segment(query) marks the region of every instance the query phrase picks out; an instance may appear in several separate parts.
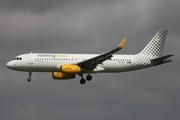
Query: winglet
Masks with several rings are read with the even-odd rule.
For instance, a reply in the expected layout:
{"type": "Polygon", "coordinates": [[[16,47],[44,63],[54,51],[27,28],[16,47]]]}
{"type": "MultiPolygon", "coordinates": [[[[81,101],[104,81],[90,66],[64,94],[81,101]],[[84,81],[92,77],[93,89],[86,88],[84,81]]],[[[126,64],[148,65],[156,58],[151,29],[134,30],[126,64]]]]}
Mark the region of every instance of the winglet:
{"type": "Polygon", "coordinates": [[[120,44],[119,47],[120,48],[122,49],[124,46],[127,40],[127,37],[126,36],[120,44]]]}

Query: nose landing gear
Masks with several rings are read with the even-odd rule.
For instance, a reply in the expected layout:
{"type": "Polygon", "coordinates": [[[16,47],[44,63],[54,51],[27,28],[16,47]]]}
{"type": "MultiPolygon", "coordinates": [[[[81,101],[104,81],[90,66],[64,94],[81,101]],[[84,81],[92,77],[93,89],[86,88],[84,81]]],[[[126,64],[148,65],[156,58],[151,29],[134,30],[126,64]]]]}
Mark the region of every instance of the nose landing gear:
{"type": "Polygon", "coordinates": [[[27,78],[27,80],[29,83],[32,79],[31,80],[32,72],[28,72],[29,74],[29,78],[27,78]]]}

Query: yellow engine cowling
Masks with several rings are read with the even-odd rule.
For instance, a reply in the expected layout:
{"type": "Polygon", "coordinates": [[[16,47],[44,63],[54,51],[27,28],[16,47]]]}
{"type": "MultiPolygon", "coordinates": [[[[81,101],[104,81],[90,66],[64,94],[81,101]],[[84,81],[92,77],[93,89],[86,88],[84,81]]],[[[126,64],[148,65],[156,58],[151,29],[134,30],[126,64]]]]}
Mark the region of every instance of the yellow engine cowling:
{"type": "Polygon", "coordinates": [[[75,78],[75,74],[66,74],[59,72],[53,72],[52,75],[53,79],[57,79],[62,80],[71,79],[75,78]]]}
{"type": "Polygon", "coordinates": [[[82,72],[81,68],[77,65],[65,64],[64,64],[60,66],[60,71],[65,74],[77,74],[82,72]]]}

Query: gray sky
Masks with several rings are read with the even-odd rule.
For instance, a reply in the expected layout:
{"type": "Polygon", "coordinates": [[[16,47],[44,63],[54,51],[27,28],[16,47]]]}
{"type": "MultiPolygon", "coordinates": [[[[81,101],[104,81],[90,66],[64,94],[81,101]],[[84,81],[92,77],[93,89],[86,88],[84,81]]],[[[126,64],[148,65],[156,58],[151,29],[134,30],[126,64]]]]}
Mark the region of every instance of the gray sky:
{"type": "Polygon", "coordinates": [[[0,70],[0,120],[41,120],[54,120],[59,119],[76,120],[83,119],[90,120],[94,119],[103,120],[133,120],[179,120],[180,116],[180,79],[179,68],[180,54],[179,56],[180,36],[179,26],[180,22],[179,9],[180,0],[127,0],[51,0],[0,0],[0,53],[1,57],[0,70]],[[159,29],[169,29],[167,39],[164,51],[164,55],[174,53],[173,62],[159,66],[138,71],[124,73],[108,74],[94,74],[92,82],[88,82],[84,85],[79,85],[79,75],[74,80],[66,81],[56,81],[52,79],[51,73],[33,73],[32,82],[28,83],[26,80],[29,75],[25,72],[20,72],[12,71],[6,68],[6,63],[17,55],[32,52],[82,53],[102,53],[110,50],[118,45],[125,36],[128,36],[128,40],[124,49],[117,53],[135,54],[142,50],[159,29]]]}

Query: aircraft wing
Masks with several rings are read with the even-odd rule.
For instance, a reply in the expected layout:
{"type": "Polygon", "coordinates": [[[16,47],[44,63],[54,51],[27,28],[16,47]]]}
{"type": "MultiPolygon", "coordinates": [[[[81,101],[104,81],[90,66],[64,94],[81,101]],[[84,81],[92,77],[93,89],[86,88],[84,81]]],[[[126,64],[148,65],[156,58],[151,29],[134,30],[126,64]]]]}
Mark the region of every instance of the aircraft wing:
{"type": "Polygon", "coordinates": [[[110,51],[99,55],[89,59],[83,61],[76,64],[78,65],[82,68],[85,69],[94,70],[98,64],[102,64],[105,60],[112,59],[110,58],[114,56],[112,54],[116,53],[117,52],[123,48],[127,40],[127,37],[125,37],[121,43],[120,43],[118,47],[110,51]]]}

